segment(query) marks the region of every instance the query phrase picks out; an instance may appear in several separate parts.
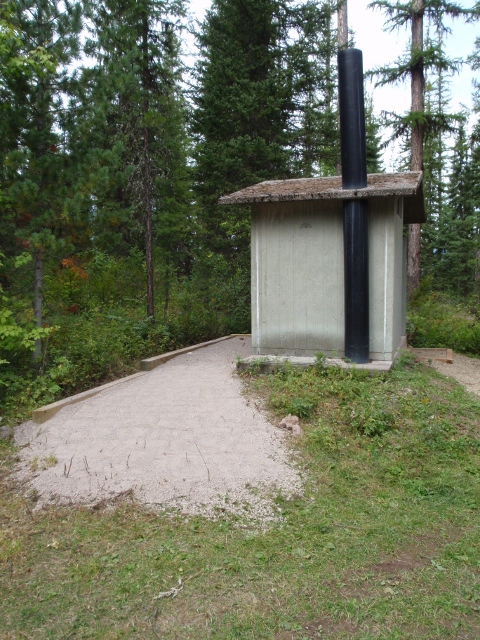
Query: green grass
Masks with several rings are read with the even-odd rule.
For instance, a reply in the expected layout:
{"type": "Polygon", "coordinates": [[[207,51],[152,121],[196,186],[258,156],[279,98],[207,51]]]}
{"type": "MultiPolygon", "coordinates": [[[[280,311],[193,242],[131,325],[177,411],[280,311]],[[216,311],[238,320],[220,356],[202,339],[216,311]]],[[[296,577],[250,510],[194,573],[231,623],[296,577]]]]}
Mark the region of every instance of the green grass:
{"type": "Polygon", "coordinates": [[[305,493],[290,500],[277,496],[284,521],[263,532],[227,517],[216,522],[170,514],[153,515],[126,499],[114,509],[56,508],[33,511],[35,495],[27,496],[6,477],[15,460],[16,450],[4,444],[1,450],[3,489],[0,495],[0,638],[120,638],[211,639],[399,638],[480,638],[480,543],[479,516],[480,499],[479,430],[480,402],[454,382],[421,365],[405,360],[393,373],[371,376],[363,372],[314,368],[302,373],[286,369],[274,376],[245,376],[247,392],[257,396],[277,420],[295,408],[303,410],[303,437],[292,441],[294,457],[305,478],[305,493]],[[158,594],[178,585],[179,577],[185,588],[174,598],[154,599],[158,594]]]}

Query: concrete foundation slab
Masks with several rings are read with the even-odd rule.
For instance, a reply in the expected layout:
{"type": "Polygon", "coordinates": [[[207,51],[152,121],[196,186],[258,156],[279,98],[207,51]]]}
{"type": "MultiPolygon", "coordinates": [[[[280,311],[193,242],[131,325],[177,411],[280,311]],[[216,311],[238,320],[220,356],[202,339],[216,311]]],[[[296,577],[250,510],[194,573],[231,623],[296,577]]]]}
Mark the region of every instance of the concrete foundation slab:
{"type": "MultiPolygon", "coordinates": [[[[259,355],[255,354],[237,361],[237,371],[245,371],[251,368],[257,369],[261,373],[272,373],[280,369],[287,361],[292,366],[296,368],[305,369],[315,364],[316,358],[309,356],[269,355],[259,355]]],[[[400,341],[395,351],[391,360],[378,360],[372,359],[369,363],[361,364],[346,362],[344,359],[338,358],[327,357],[325,361],[326,366],[335,366],[346,369],[353,368],[371,371],[384,372],[389,372],[403,350],[407,348],[407,341],[406,336],[401,336],[400,341]]]]}
{"type": "MultiPolygon", "coordinates": [[[[278,356],[252,355],[237,362],[237,371],[245,371],[251,368],[257,370],[261,373],[272,373],[277,371],[287,363],[296,368],[305,369],[315,364],[316,358],[312,357],[292,356],[278,356]]],[[[342,359],[332,358],[326,358],[326,366],[334,366],[346,369],[352,368],[380,372],[389,372],[394,363],[394,360],[372,360],[371,362],[364,364],[349,363],[342,359]]]]}

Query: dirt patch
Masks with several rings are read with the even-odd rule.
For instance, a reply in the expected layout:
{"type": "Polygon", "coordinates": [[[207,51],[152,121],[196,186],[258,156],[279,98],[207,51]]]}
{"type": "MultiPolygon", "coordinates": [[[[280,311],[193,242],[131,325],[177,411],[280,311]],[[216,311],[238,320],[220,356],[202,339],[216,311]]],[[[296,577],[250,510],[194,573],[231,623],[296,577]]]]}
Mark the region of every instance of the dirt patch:
{"type": "Polygon", "coordinates": [[[342,578],[341,595],[346,598],[355,597],[359,599],[369,598],[381,589],[387,595],[400,584],[407,574],[428,567],[445,544],[451,543],[460,539],[464,532],[461,530],[449,529],[430,534],[418,536],[415,540],[398,551],[394,556],[373,565],[365,567],[361,575],[347,575],[342,578]]]}
{"type": "Polygon", "coordinates": [[[342,637],[356,637],[360,630],[358,626],[348,620],[341,618],[336,621],[328,617],[325,617],[317,621],[313,625],[309,625],[309,630],[312,638],[334,637],[338,636],[342,637]]]}
{"type": "Polygon", "coordinates": [[[281,491],[286,495],[302,491],[299,476],[289,464],[288,435],[269,423],[264,414],[245,400],[241,391],[241,382],[234,374],[235,359],[251,352],[250,339],[234,338],[178,357],[142,376],[113,387],[78,404],[67,406],[40,427],[30,422],[21,425],[16,434],[17,443],[23,446],[17,478],[39,494],[38,505],[52,503],[97,505],[101,507],[115,500],[117,496],[125,496],[153,508],[176,508],[187,514],[201,513],[214,518],[226,513],[264,522],[279,519],[278,511],[267,495],[281,491]]]}
{"type": "MultiPolygon", "coordinates": [[[[431,558],[437,553],[439,546],[444,540],[428,536],[419,536],[413,543],[405,548],[395,557],[372,566],[370,570],[377,576],[391,579],[400,578],[402,573],[412,571],[427,566],[431,563],[431,558]]],[[[452,533],[453,538],[448,538],[449,542],[455,537],[452,533]]]]}
{"type": "MultiPolygon", "coordinates": [[[[426,535],[418,536],[414,541],[400,549],[396,555],[381,562],[365,567],[361,573],[354,574],[347,572],[336,581],[331,581],[328,585],[329,590],[337,592],[340,597],[346,600],[356,599],[359,603],[373,599],[392,599],[402,587],[402,583],[411,573],[428,567],[445,544],[459,540],[464,533],[463,530],[453,528],[426,535]]],[[[359,623],[341,616],[336,620],[327,615],[323,615],[315,621],[304,624],[303,636],[311,638],[355,638],[362,634],[368,634],[368,637],[380,637],[384,631],[371,619],[359,623]]],[[[402,627],[403,638],[427,637],[427,629],[420,625],[402,627]]],[[[456,630],[452,637],[470,639],[478,636],[456,630]]],[[[468,616],[462,616],[463,621],[467,620],[468,616]]],[[[282,635],[286,639],[292,636],[282,635]]],[[[446,628],[450,621],[445,621],[446,628]]]]}

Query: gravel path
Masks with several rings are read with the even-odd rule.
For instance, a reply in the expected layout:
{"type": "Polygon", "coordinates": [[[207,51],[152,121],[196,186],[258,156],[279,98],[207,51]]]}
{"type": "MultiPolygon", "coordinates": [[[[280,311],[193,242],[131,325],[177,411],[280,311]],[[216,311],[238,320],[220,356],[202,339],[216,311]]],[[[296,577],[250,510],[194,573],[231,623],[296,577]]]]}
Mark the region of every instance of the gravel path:
{"type": "Polygon", "coordinates": [[[480,395],[480,359],[472,358],[460,354],[454,353],[453,364],[443,363],[433,360],[429,364],[447,377],[452,377],[465,386],[468,391],[480,395]]]}
{"type": "Polygon", "coordinates": [[[298,474],[288,463],[289,456],[285,441],[289,436],[269,423],[264,415],[241,394],[241,383],[233,373],[237,355],[244,356],[251,352],[250,338],[233,338],[199,350],[179,356],[145,375],[118,385],[80,403],[66,407],[41,426],[28,422],[16,430],[17,443],[29,445],[22,449],[19,476],[38,492],[40,505],[50,502],[95,504],[103,500],[109,501],[125,492],[133,492],[134,499],[149,506],[180,508],[185,514],[201,513],[213,517],[220,512],[235,512],[252,519],[267,521],[276,518],[277,511],[267,493],[280,490],[286,495],[302,491],[298,474]]]}

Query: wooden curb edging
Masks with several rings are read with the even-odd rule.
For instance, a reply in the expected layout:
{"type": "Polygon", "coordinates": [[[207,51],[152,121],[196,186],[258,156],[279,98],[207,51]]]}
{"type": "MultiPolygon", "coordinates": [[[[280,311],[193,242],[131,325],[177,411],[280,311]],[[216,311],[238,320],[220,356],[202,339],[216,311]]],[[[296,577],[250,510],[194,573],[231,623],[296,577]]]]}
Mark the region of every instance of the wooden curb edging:
{"type": "Polygon", "coordinates": [[[221,342],[236,337],[247,337],[251,334],[232,334],[223,337],[181,349],[145,359],[140,362],[140,370],[145,372],[150,371],[171,359],[177,356],[221,342]]]}
{"type": "Polygon", "coordinates": [[[37,424],[42,424],[55,415],[59,410],[65,406],[78,403],[116,385],[136,378],[137,377],[145,375],[146,372],[141,371],[134,374],[91,389],[44,406],[34,410],[32,413],[32,421],[37,424]]]}
{"type": "Polygon", "coordinates": [[[449,348],[410,348],[414,352],[418,359],[425,361],[435,361],[443,363],[453,364],[453,350],[449,348]]]}
{"type": "Polygon", "coordinates": [[[75,395],[41,407],[32,411],[32,421],[37,424],[42,424],[51,418],[63,407],[77,403],[94,396],[103,391],[117,385],[131,380],[144,375],[152,370],[177,356],[187,353],[236,337],[247,337],[251,334],[233,334],[209,341],[156,356],[140,361],[140,371],[136,373],[75,395]]]}

